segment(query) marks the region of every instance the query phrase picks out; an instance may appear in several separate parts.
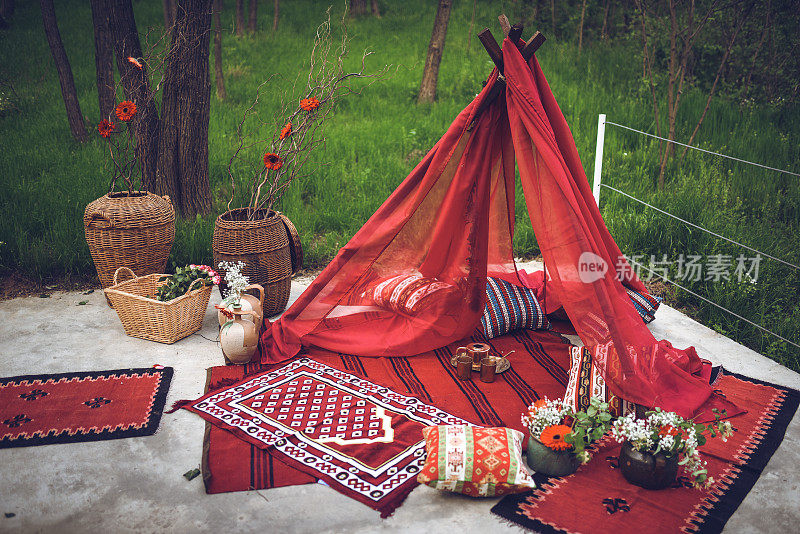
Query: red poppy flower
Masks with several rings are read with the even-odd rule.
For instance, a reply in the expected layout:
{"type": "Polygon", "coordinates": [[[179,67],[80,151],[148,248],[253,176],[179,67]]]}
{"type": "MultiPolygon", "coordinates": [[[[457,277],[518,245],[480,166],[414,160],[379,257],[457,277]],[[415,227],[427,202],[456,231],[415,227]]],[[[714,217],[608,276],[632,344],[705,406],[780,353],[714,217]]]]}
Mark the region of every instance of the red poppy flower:
{"type": "Polygon", "coordinates": [[[130,120],[136,112],[137,108],[135,103],[130,101],[123,101],[117,105],[115,111],[118,118],[122,121],[126,122],[130,120]]]}
{"type": "Polygon", "coordinates": [[[273,153],[266,153],[264,156],[264,163],[267,168],[273,170],[279,170],[283,164],[283,160],[277,154],[273,153]]]}
{"type": "Polygon", "coordinates": [[[139,69],[141,70],[142,68],[142,63],[137,59],[133,57],[127,57],[128,61],[139,69]]]}
{"type": "Polygon", "coordinates": [[[544,445],[553,450],[562,451],[572,448],[572,445],[564,441],[564,437],[572,432],[572,430],[569,426],[561,425],[550,425],[543,430],[540,436],[540,440],[544,445]]]}
{"type": "Polygon", "coordinates": [[[280,139],[282,140],[291,135],[292,133],[292,123],[288,122],[282,129],[280,133],[280,139]]]}
{"type": "Polygon", "coordinates": [[[98,124],[97,128],[99,133],[101,137],[105,138],[109,137],[116,127],[114,123],[104,119],[98,124]]]}
{"type": "Polygon", "coordinates": [[[320,104],[317,98],[313,97],[308,98],[300,100],[300,106],[303,110],[308,111],[312,111],[318,108],[320,104]]]}

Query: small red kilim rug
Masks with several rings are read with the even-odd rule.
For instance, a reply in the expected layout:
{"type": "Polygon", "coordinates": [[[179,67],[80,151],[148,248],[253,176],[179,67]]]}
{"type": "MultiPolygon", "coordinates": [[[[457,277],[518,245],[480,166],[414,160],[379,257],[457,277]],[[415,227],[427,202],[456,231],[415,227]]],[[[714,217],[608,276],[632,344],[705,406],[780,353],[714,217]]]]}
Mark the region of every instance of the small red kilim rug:
{"type": "Polygon", "coordinates": [[[390,515],[417,484],[416,476],[424,462],[425,447],[421,430],[427,425],[470,423],[410,396],[403,395],[370,381],[304,357],[271,371],[267,371],[206,395],[185,407],[260,448],[267,448],[288,465],[322,480],[335,489],[381,512],[384,517],[390,515]]]}
{"type": "Polygon", "coordinates": [[[568,477],[536,480],[540,487],[533,492],[505,497],[491,511],[516,524],[545,534],[605,532],[640,534],[646,532],[719,533],[753,486],[783,438],[787,427],[798,407],[800,392],[723,371],[714,385],[730,400],[748,412],[730,419],[736,431],[727,443],[713,438],[701,449],[709,471],[715,482],[709,490],[694,490],[687,478],[680,476],[672,488],[650,491],[628,484],[617,467],[620,445],[608,436],[602,441],[590,462],[568,477]]]}
{"type": "Polygon", "coordinates": [[[106,371],[22,376],[0,379],[0,448],[105,440],[150,435],[157,431],[173,372],[172,368],[144,368],[106,371]]]}
{"type": "MultiPolygon", "coordinates": [[[[477,372],[473,374],[473,380],[465,382],[458,379],[449,360],[457,348],[471,341],[487,341],[483,338],[471,338],[434,351],[412,357],[378,358],[359,357],[345,354],[329,355],[313,355],[313,360],[408,396],[412,396],[424,403],[435,405],[448,413],[483,426],[509,426],[523,431],[519,416],[528,404],[543,396],[554,398],[564,396],[570,362],[569,347],[560,337],[551,333],[520,330],[488,341],[494,355],[500,355],[515,351],[509,358],[512,368],[498,376],[495,382],[487,384],[479,381],[477,372]]],[[[262,489],[317,482],[318,477],[296,468],[295,463],[284,463],[285,457],[270,449],[263,449],[216,425],[207,424],[203,458],[203,476],[207,493],[262,489]]],[[[243,379],[277,367],[265,367],[254,364],[245,366],[222,366],[209,369],[207,392],[217,392],[243,379]]]]}

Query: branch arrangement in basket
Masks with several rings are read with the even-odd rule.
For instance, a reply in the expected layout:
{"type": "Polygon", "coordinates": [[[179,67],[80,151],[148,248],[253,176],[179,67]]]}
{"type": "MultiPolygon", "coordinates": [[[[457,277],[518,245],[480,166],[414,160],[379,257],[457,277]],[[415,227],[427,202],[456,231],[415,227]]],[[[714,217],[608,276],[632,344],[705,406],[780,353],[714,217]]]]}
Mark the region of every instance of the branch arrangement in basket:
{"type": "Polygon", "coordinates": [[[360,69],[346,73],[344,66],[349,40],[343,16],[339,30],[342,37],[334,43],[329,7],[326,20],[318,26],[314,40],[307,79],[301,88],[296,85],[282,97],[282,103],[271,124],[258,120],[259,100],[263,89],[271,81],[272,76],[257,87],[255,99],[246,110],[237,128],[237,142],[227,168],[232,187],[231,199],[228,204],[229,212],[236,192],[236,177],[240,175],[252,176],[249,185],[249,201],[245,207],[250,221],[257,218],[259,214],[268,214],[294,180],[308,172],[305,167],[313,150],[325,142],[323,124],[333,111],[336,102],[342,97],[352,93],[359,93],[349,83],[363,77],[375,82],[388,72],[388,65],[373,73],[367,73],[366,60],[372,53],[365,50],[362,55],[360,69]],[[260,122],[260,126],[268,126],[273,132],[272,139],[256,139],[257,134],[245,132],[248,121],[260,122]],[[244,154],[254,147],[263,147],[263,161],[253,162],[244,161],[244,154]]]}

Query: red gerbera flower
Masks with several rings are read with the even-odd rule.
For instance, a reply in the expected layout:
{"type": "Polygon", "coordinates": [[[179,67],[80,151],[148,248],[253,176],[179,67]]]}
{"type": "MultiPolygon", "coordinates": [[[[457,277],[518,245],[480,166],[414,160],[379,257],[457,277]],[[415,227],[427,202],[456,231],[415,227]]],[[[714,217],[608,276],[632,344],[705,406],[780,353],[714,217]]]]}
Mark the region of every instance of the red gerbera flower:
{"type": "Polygon", "coordinates": [[[540,440],[544,445],[553,450],[562,451],[572,448],[572,445],[564,440],[564,437],[572,432],[572,430],[569,426],[563,425],[552,425],[545,427],[540,436],[540,440]]]}
{"type": "Polygon", "coordinates": [[[137,108],[135,103],[130,101],[123,101],[117,105],[115,111],[118,118],[122,121],[126,122],[130,120],[136,112],[137,108]]]}
{"type": "Polygon", "coordinates": [[[283,163],[282,158],[274,153],[266,153],[264,156],[264,163],[267,168],[273,170],[278,170],[282,167],[283,163]]]}
{"type": "Polygon", "coordinates": [[[300,104],[301,108],[306,111],[312,111],[318,108],[320,104],[317,98],[313,97],[309,97],[311,98],[301,99],[300,104]]]}
{"type": "Polygon", "coordinates": [[[684,429],[674,427],[671,425],[665,425],[660,428],[658,432],[659,437],[663,437],[668,435],[675,436],[679,436],[683,439],[687,438],[684,429]]]}
{"type": "Polygon", "coordinates": [[[280,133],[280,139],[282,140],[291,135],[292,133],[292,123],[288,122],[282,129],[280,133]]]}
{"type": "Polygon", "coordinates": [[[101,137],[106,138],[110,136],[115,129],[115,123],[109,121],[104,119],[98,124],[97,128],[99,133],[101,137]]]}
{"type": "Polygon", "coordinates": [[[141,70],[142,68],[142,63],[137,59],[133,57],[127,57],[128,61],[139,69],[141,70]]]}

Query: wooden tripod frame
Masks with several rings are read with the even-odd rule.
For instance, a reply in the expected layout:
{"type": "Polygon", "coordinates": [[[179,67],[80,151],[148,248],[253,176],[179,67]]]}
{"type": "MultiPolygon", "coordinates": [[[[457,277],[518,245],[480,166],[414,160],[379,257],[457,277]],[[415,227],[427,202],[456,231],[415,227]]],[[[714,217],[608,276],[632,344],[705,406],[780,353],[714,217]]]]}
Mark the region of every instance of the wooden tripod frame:
{"type": "MultiPolygon", "coordinates": [[[[489,56],[498,69],[500,75],[491,88],[489,93],[476,112],[467,130],[472,130],[478,118],[505,89],[504,68],[501,49],[490,30],[486,28],[477,35],[489,56]]],[[[539,31],[535,32],[531,38],[523,43],[520,39],[524,28],[522,24],[510,25],[507,16],[503,14],[498,17],[504,34],[520,49],[522,55],[527,63],[546,39],[539,31]]]]}

